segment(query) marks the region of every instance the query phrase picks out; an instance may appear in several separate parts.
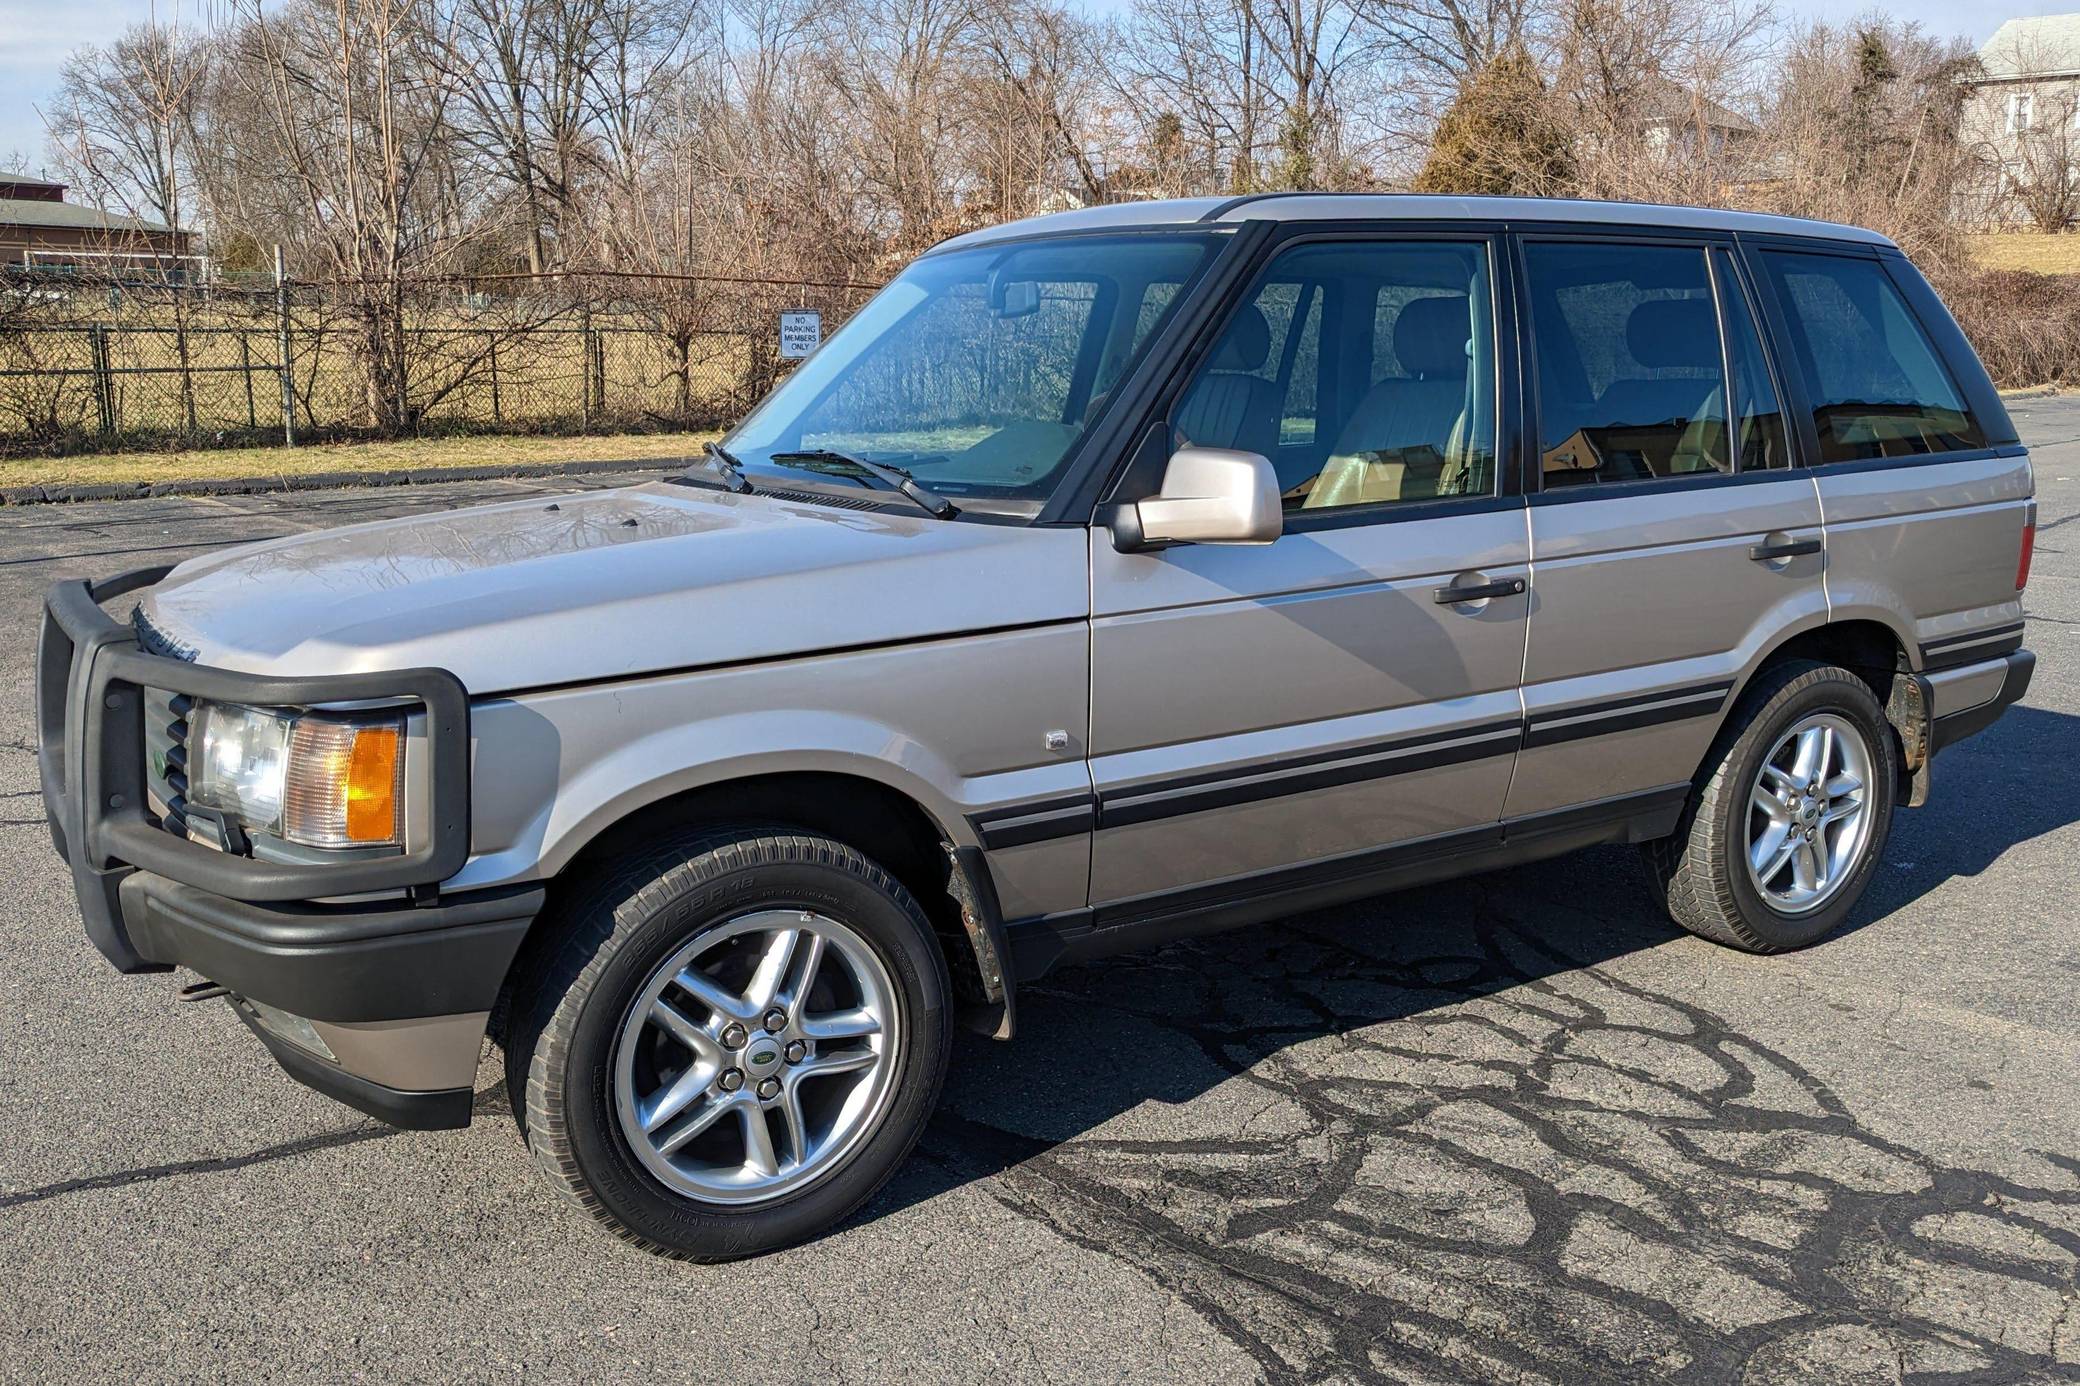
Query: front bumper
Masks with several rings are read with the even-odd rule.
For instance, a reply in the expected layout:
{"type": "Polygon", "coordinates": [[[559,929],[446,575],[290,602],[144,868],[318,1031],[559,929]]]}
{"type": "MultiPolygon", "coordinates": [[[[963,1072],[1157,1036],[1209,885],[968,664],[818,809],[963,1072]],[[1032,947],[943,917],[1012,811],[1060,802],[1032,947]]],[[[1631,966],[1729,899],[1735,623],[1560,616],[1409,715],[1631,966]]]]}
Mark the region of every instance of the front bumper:
{"type": "Polygon", "coordinates": [[[46,598],[37,662],[38,757],[44,802],[54,845],[71,870],[87,936],[119,972],[151,972],[184,965],[232,992],[233,1004],[292,1075],[359,1109],[405,1126],[466,1125],[482,1024],[543,896],[539,887],[441,897],[438,884],[460,870],[469,852],[467,694],[457,678],[435,668],[286,680],[209,667],[143,651],[134,628],[111,618],[99,605],[161,580],[167,568],[129,573],[102,583],[60,582],[46,598]],[[188,697],[274,706],[392,703],[423,708],[430,830],[423,841],[394,856],[313,863],[271,862],[217,851],[167,831],[148,806],[143,716],[146,689],[188,697]]]}

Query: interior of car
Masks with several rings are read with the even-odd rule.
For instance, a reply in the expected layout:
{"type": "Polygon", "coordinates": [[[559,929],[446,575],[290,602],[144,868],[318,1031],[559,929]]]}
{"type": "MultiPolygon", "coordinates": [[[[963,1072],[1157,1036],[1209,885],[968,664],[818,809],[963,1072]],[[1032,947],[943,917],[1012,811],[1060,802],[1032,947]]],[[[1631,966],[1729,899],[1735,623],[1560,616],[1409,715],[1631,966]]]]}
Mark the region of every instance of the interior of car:
{"type": "Polygon", "coordinates": [[[1250,301],[1239,309],[1171,415],[1175,443],[1256,451],[1272,460],[1289,513],[1486,493],[1493,485],[1493,350],[1486,246],[1474,243],[1360,242],[1304,245],[1280,255],[1250,301]]]}

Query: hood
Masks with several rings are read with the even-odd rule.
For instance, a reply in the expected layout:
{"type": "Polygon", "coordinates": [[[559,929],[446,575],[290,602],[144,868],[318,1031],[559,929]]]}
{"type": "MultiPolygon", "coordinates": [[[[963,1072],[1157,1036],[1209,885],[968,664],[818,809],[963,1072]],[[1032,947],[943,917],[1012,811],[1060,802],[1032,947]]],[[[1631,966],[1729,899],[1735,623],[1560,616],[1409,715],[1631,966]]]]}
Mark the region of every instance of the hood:
{"type": "Polygon", "coordinates": [[[202,663],[259,674],[310,675],[431,666],[454,672],[475,695],[1084,617],[1088,611],[1084,532],[941,520],[658,484],[476,507],[294,536],[206,555],[182,564],[140,602],[146,621],[202,663]]]}

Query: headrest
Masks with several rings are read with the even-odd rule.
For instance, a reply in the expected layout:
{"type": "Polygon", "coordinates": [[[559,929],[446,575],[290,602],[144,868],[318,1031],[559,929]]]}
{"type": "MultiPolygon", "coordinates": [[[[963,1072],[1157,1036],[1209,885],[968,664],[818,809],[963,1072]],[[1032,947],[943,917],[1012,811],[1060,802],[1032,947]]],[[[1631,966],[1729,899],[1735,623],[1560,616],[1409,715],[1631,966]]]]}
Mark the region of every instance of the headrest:
{"type": "Polygon", "coordinates": [[[1262,367],[1269,356],[1270,342],[1268,323],[1261,309],[1252,303],[1243,306],[1228,325],[1220,347],[1209,367],[1215,371],[1253,372],[1262,367]]]}
{"type": "Polygon", "coordinates": [[[1467,351],[1470,335],[1469,299],[1465,294],[1414,299],[1403,306],[1395,322],[1393,333],[1394,352],[1403,372],[1424,377],[1464,376],[1468,365],[1467,351]]]}
{"type": "Polygon", "coordinates": [[[1634,360],[1644,367],[1659,369],[1695,369],[1717,367],[1720,363],[1720,342],[1715,310],[1708,299],[1647,300],[1634,307],[1628,317],[1626,331],[1628,348],[1634,360]]]}

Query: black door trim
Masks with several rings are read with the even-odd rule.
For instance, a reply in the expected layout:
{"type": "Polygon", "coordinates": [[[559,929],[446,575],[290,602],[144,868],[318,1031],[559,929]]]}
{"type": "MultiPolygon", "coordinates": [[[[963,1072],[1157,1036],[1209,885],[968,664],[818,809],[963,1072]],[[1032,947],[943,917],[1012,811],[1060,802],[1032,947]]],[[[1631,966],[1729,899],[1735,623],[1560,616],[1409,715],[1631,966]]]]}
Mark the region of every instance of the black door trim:
{"type": "Polygon", "coordinates": [[[1009,921],[1006,927],[1015,975],[1029,982],[1061,964],[1154,946],[1175,938],[1263,922],[1292,913],[1346,903],[1388,891],[1550,857],[1597,843],[1653,840],[1674,831],[1692,788],[1687,782],[1473,828],[1062,913],[1009,921]]]}
{"type": "Polygon", "coordinates": [[[1004,806],[969,815],[969,821],[984,848],[992,850],[1202,812],[1519,752],[1523,749],[1627,731],[1720,713],[1735,685],[1728,679],[1546,709],[1530,715],[1277,759],[1194,771],[1094,793],[1059,796],[1004,806]]]}

